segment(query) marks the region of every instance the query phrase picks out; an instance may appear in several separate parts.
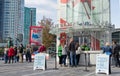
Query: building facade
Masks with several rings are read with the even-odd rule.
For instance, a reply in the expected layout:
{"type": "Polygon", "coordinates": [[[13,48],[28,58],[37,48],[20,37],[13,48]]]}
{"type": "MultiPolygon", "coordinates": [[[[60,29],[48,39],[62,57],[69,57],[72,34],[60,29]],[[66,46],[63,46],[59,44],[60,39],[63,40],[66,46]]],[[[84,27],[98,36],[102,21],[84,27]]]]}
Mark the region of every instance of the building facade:
{"type": "Polygon", "coordinates": [[[112,34],[112,40],[118,41],[116,42],[120,44],[120,28],[118,28],[116,29],[115,30],[112,34]]]}
{"type": "Polygon", "coordinates": [[[0,11],[2,11],[2,15],[0,17],[2,17],[2,19],[0,19],[1,22],[2,20],[2,23],[0,23],[0,33],[2,34],[0,34],[2,38],[2,40],[8,40],[6,39],[11,38],[12,39],[14,44],[16,44],[16,42],[18,34],[19,34],[23,35],[24,33],[24,29],[23,31],[24,25],[24,0],[0,0],[0,3],[3,3],[1,4],[0,5],[0,9],[3,9],[1,10],[0,11]]]}
{"type": "Polygon", "coordinates": [[[25,41],[24,45],[27,45],[29,42],[30,30],[30,26],[35,26],[36,24],[36,8],[31,8],[25,7],[24,10],[24,43],[25,41]]]}
{"type": "MultiPolygon", "coordinates": [[[[58,0],[58,21],[60,30],[62,29],[64,31],[61,31],[66,33],[68,37],[72,37],[76,39],[75,40],[77,39],[77,43],[78,42],[81,44],[85,44],[87,43],[92,49],[93,50],[99,50],[100,48],[100,46],[104,45],[105,42],[111,42],[111,31],[115,28],[109,23],[111,23],[110,6],[110,0],[58,0]]],[[[57,44],[59,44],[58,42],[57,44]]]]}
{"type": "Polygon", "coordinates": [[[4,0],[0,0],[0,42],[2,42],[2,39],[3,35],[2,37],[3,31],[3,11],[4,7],[3,9],[4,3],[3,4],[4,0]]]}

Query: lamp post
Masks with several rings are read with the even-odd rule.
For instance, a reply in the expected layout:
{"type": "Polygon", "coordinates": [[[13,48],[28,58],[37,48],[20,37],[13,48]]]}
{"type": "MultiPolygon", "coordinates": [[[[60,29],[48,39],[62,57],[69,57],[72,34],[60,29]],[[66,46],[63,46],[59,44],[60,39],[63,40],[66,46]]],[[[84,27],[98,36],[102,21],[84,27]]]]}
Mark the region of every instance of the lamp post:
{"type": "Polygon", "coordinates": [[[11,37],[8,37],[8,43],[7,41],[8,47],[13,46],[13,42],[11,37]]]}
{"type": "Polygon", "coordinates": [[[30,25],[31,24],[30,26],[32,26],[32,10],[31,8],[30,13],[31,17],[30,15],[31,19],[30,21],[31,21],[30,25]]]}

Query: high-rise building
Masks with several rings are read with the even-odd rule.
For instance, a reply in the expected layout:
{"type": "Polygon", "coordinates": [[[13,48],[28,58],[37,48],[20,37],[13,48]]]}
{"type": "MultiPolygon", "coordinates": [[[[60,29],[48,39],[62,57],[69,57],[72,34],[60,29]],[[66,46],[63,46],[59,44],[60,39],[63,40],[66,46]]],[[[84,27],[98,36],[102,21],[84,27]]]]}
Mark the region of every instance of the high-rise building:
{"type": "Polygon", "coordinates": [[[24,10],[24,43],[25,41],[24,45],[28,44],[29,42],[29,38],[30,34],[29,36],[29,30],[30,26],[35,26],[36,24],[36,8],[31,8],[25,7],[24,10]]]}
{"type": "Polygon", "coordinates": [[[2,41],[2,37],[3,29],[3,7],[4,3],[2,2],[5,0],[0,0],[0,43],[2,41]]]}
{"type": "Polygon", "coordinates": [[[0,18],[0,37],[2,37],[2,40],[7,40],[7,38],[11,38],[12,39],[14,43],[16,43],[16,39],[18,34],[22,34],[23,36],[24,32],[24,29],[23,31],[24,25],[24,0],[0,0],[0,12],[2,12],[2,14],[0,14],[1,15],[0,18]]]}

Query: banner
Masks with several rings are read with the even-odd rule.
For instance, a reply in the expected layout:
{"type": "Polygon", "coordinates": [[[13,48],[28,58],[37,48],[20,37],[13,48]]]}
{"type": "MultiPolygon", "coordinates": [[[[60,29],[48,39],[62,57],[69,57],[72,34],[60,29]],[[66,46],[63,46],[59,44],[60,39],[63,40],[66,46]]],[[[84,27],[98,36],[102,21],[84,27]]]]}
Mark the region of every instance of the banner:
{"type": "Polygon", "coordinates": [[[40,26],[31,26],[30,29],[30,39],[29,40],[31,45],[37,45],[37,46],[41,45],[42,41],[42,27],[40,26]]]}
{"type": "Polygon", "coordinates": [[[66,34],[67,33],[63,32],[61,33],[60,34],[60,43],[62,44],[66,42],[66,34]]]}

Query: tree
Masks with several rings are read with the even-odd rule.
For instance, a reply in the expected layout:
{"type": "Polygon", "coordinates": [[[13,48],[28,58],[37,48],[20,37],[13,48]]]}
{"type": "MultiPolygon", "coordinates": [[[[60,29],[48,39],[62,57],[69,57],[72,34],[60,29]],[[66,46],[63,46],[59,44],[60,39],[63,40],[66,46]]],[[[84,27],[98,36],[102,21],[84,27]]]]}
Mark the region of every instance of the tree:
{"type": "Polygon", "coordinates": [[[38,21],[39,25],[43,26],[42,38],[42,42],[46,47],[47,48],[51,46],[51,42],[52,43],[56,41],[56,36],[49,33],[50,29],[50,27],[54,25],[54,22],[53,24],[52,19],[43,17],[43,18],[39,23],[38,21]]]}

